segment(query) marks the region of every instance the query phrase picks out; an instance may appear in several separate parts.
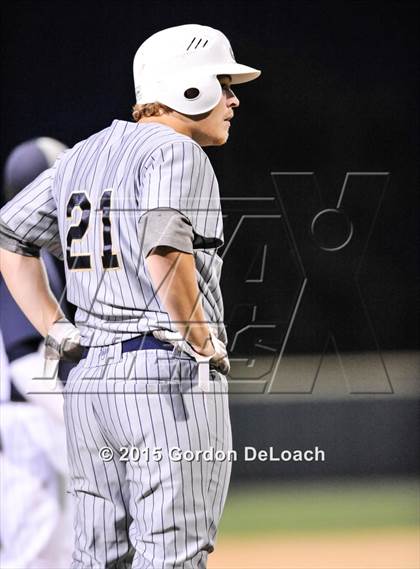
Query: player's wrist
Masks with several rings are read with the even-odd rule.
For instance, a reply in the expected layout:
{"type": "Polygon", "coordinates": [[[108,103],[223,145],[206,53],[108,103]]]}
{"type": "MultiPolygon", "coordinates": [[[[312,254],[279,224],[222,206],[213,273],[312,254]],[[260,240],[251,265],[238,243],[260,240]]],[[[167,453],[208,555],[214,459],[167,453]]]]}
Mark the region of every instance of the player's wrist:
{"type": "Polygon", "coordinates": [[[215,348],[213,344],[212,339],[209,333],[205,338],[199,341],[195,341],[190,339],[187,340],[189,345],[191,346],[194,351],[200,355],[207,357],[213,356],[215,352],[215,348]]]}
{"type": "Polygon", "coordinates": [[[45,339],[45,359],[57,360],[62,359],[68,361],[79,361],[83,350],[80,344],[80,333],[76,326],[63,316],[54,322],[50,327],[47,335],[45,339]]]}

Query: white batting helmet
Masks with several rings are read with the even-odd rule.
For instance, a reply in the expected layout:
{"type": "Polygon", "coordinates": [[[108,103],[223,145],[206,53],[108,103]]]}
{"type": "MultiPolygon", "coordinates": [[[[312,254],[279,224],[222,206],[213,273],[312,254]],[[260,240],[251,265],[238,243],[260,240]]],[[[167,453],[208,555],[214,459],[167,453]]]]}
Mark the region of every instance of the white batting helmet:
{"type": "Polygon", "coordinates": [[[261,71],[236,62],[230,43],[223,33],[210,27],[194,24],[188,24],[159,31],[147,39],[136,52],[133,65],[136,100],[139,104],[159,102],[183,114],[196,115],[210,111],[217,105],[222,95],[222,91],[217,75],[230,75],[234,84],[244,83],[257,78],[261,71]]]}

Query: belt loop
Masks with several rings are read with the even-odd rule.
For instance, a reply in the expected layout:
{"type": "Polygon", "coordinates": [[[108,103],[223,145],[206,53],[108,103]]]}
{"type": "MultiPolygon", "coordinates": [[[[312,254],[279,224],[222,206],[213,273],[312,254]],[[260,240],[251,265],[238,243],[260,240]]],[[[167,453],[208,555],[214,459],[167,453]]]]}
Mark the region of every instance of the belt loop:
{"type": "Polygon", "coordinates": [[[117,360],[121,360],[122,358],[122,342],[120,341],[114,345],[114,359],[117,360]]]}
{"type": "Polygon", "coordinates": [[[200,389],[204,392],[210,392],[209,378],[210,374],[209,365],[209,358],[205,361],[198,361],[198,384],[200,389]]]}

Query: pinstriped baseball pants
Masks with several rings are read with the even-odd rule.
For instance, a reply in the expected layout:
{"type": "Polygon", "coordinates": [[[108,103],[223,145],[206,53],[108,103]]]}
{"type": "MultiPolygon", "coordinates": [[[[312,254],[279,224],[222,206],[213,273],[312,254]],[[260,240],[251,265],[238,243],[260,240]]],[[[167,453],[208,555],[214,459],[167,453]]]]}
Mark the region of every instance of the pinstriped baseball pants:
{"type": "Polygon", "coordinates": [[[227,379],[222,375],[211,369],[210,393],[203,393],[197,386],[197,363],[186,355],[178,356],[166,350],[147,350],[121,354],[121,343],[104,348],[91,348],[86,359],[82,360],[71,372],[64,393],[64,403],[72,493],[75,500],[75,545],[71,569],[128,568],[139,569],[206,568],[208,554],[212,550],[230,479],[231,463],[227,460],[174,460],[170,458],[170,448],[195,451],[210,449],[228,452],[231,448],[231,431],[228,406],[227,379]],[[150,455],[123,457],[126,449],[149,450],[150,455]],[[108,463],[101,458],[100,451],[103,446],[111,449],[114,457],[108,463]]]}

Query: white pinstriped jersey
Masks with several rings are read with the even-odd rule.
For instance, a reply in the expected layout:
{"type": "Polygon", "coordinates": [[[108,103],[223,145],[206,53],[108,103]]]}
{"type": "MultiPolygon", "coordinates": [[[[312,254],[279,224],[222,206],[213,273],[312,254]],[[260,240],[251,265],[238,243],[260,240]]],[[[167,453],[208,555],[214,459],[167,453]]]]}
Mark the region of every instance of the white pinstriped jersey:
{"type": "Polygon", "coordinates": [[[68,300],[77,306],[76,323],[82,334],[82,344],[96,346],[112,344],[135,336],[142,332],[160,328],[175,329],[154,290],[150,281],[142,252],[142,236],[138,221],[146,211],[156,208],[170,208],[178,210],[190,220],[194,234],[193,242],[199,288],[201,292],[206,320],[218,326],[220,340],[227,342],[223,320],[223,307],[219,281],[222,261],[216,251],[223,242],[223,229],[218,185],[212,166],[198,143],[159,123],[131,123],[115,119],[109,127],[95,134],[64,153],[52,168],[43,173],[0,211],[1,221],[33,255],[32,247],[47,247],[53,254],[65,258],[68,300]]]}

